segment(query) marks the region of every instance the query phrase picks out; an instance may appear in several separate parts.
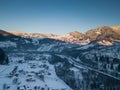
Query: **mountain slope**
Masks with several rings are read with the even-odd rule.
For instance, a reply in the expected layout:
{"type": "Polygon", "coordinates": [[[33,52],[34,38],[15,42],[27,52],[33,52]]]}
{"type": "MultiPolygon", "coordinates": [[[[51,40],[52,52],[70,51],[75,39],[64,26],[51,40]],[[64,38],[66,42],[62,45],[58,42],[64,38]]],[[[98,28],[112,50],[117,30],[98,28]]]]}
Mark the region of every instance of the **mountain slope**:
{"type": "Polygon", "coordinates": [[[120,40],[120,39],[119,35],[120,37],[119,33],[116,32],[120,31],[120,29],[114,30],[115,29],[108,26],[102,26],[104,27],[100,27],[96,29],[91,30],[87,32],[86,31],[86,35],[90,38],[91,41],[98,40],[104,40],[102,39],[109,40],[120,40]]]}
{"type": "Polygon", "coordinates": [[[25,37],[29,37],[33,38],[31,37],[36,38],[48,38],[53,37],[58,35],[51,34],[47,34],[35,33],[28,33],[22,32],[12,31],[9,33],[11,33],[18,36],[25,37]]]}
{"type": "MultiPolygon", "coordinates": [[[[63,90],[63,86],[61,89],[59,88],[58,87],[61,80],[65,82],[66,83],[61,83],[61,85],[65,86],[64,90],[71,90],[68,88],[66,88],[66,84],[72,88],[74,90],[97,90],[95,89],[105,90],[109,89],[118,88],[115,90],[120,90],[120,87],[116,87],[120,85],[120,42],[116,42],[116,40],[120,38],[115,37],[116,33],[114,30],[109,27],[102,27],[96,30],[92,30],[89,34],[82,34],[78,32],[75,32],[69,33],[61,37],[60,38],[60,39],[64,37],[65,38],[69,40],[70,38],[70,40],[79,39],[80,41],[91,40],[89,44],[82,45],[78,44],[73,44],[73,40],[72,43],[68,43],[69,41],[64,42],[60,40],[57,40],[49,38],[43,38],[23,37],[10,39],[8,38],[5,40],[0,41],[1,43],[0,47],[7,53],[10,60],[10,64],[8,69],[0,74],[4,76],[0,78],[5,82],[0,82],[1,87],[6,85],[6,78],[7,79],[12,81],[7,83],[8,87],[9,85],[12,89],[13,86],[23,88],[27,87],[31,88],[42,87],[45,89],[46,83],[49,88],[57,89],[63,90]],[[97,42],[104,40],[108,41],[113,40],[111,45],[105,46],[107,45],[102,45],[97,42]],[[96,31],[99,35],[94,38],[92,37],[97,34],[96,33],[96,31]],[[52,83],[56,83],[57,85],[53,87],[52,83]],[[39,85],[35,83],[39,80],[39,85]],[[16,76],[18,81],[16,81],[17,83],[16,82],[15,84],[16,76]],[[60,79],[56,78],[57,75],[60,79]],[[43,83],[41,86],[41,82],[43,83]],[[53,71],[55,72],[50,72],[53,71]]],[[[2,71],[6,68],[4,68],[0,71],[2,71]]]]}
{"type": "Polygon", "coordinates": [[[70,33],[63,35],[59,35],[51,38],[55,39],[67,42],[79,44],[87,44],[89,41],[84,34],[80,33],[81,32],[73,31],[75,32],[70,32],[70,33]]]}
{"type": "MultiPolygon", "coordinates": [[[[13,34],[9,32],[2,30],[0,30],[0,41],[4,41],[11,40],[15,38],[20,38],[20,37],[13,34]]],[[[1,45],[0,44],[0,46],[1,46],[1,45]]]]}
{"type": "Polygon", "coordinates": [[[0,30],[0,36],[11,36],[14,35],[10,33],[3,30],[0,30]]]}
{"type": "Polygon", "coordinates": [[[33,38],[31,37],[38,38],[50,38],[59,40],[72,43],[81,44],[87,44],[91,42],[95,42],[106,45],[111,45],[113,42],[118,41],[120,40],[120,26],[101,26],[103,27],[99,27],[95,29],[93,29],[88,31],[84,34],[77,31],[68,33],[69,34],[62,35],[46,34],[34,33],[26,34],[28,33],[18,32],[9,32],[11,33],[18,36],[26,37],[30,37],[33,38]]]}

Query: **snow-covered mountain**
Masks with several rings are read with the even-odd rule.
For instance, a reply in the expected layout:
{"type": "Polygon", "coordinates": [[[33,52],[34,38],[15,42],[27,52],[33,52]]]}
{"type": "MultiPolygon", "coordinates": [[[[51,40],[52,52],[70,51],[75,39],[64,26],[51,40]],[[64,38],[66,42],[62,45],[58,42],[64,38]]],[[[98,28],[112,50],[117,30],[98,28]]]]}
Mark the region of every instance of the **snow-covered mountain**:
{"type": "Polygon", "coordinates": [[[5,30],[0,30],[0,36],[12,36],[14,34],[4,31],[5,30]]]}
{"type": "Polygon", "coordinates": [[[75,31],[76,32],[71,32],[67,34],[63,35],[59,35],[49,34],[45,34],[35,33],[31,33],[27,34],[29,33],[19,32],[14,31],[9,33],[13,34],[17,36],[24,37],[37,38],[49,38],[63,41],[73,43],[84,44],[89,43],[89,39],[87,39],[85,35],[79,32],[75,31]]]}
{"type": "Polygon", "coordinates": [[[15,35],[18,36],[25,37],[38,38],[48,38],[53,37],[58,35],[51,34],[47,34],[35,33],[27,33],[23,32],[11,31],[10,33],[15,35]]]}
{"type": "Polygon", "coordinates": [[[63,35],[46,34],[34,33],[30,33],[30,34],[22,32],[17,32],[15,31],[9,33],[13,34],[17,36],[28,37],[34,38],[32,37],[37,38],[50,38],[59,40],[72,43],[81,44],[87,44],[91,42],[95,42],[106,45],[110,45],[114,42],[120,40],[120,26],[102,26],[100,27],[99,27],[95,29],[90,30],[85,33],[81,33],[77,31],[71,32],[67,34],[63,35]]]}
{"type": "MultiPolygon", "coordinates": [[[[32,37],[28,35],[28,37],[15,34],[10,34],[11,37],[4,35],[0,35],[3,38],[0,38],[0,48],[2,48],[5,52],[8,57],[9,63],[8,65],[0,65],[0,90],[120,90],[120,53],[119,30],[119,26],[111,26],[113,27],[103,26],[105,27],[101,27],[89,31],[84,34],[77,32],[72,32],[65,35],[59,36],[53,35],[55,36],[50,36],[53,38],[43,37],[36,37],[32,36],[32,37]]],[[[6,33],[5,31],[4,34],[6,33]]]]}

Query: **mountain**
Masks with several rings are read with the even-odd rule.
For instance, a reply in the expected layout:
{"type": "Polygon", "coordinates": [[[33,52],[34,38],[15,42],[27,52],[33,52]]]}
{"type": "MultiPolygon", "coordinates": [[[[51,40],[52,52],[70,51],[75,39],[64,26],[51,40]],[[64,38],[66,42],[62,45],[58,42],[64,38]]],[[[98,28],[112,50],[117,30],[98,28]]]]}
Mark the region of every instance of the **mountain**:
{"type": "Polygon", "coordinates": [[[28,34],[23,32],[19,32],[13,31],[14,32],[9,32],[11,33],[18,36],[25,37],[29,37],[33,38],[31,37],[36,38],[50,38],[63,41],[72,43],[76,43],[80,44],[78,43],[85,44],[89,42],[90,41],[86,39],[85,35],[79,32],[75,31],[76,32],[71,32],[67,34],[63,35],[58,35],[50,34],[46,34],[34,33],[30,33],[28,34]]]}
{"type": "MultiPolygon", "coordinates": [[[[9,32],[2,30],[0,30],[0,41],[7,41],[8,39],[11,40],[18,37],[20,36],[17,36],[9,32]]],[[[1,43],[0,46],[2,45],[1,43]]]]}
{"type": "Polygon", "coordinates": [[[52,37],[55,39],[62,40],[62,41],[74,43],[79,44],[87,44],[92,42],[96,43],[95,42],[100,44],[107,45],[112,45],[114,42],[119,41],[120,41],[120,26],[100,26],[102,27],[98,27],[98,28],[87,31],[85,34],[75,31],[76,32],[71,32],[65,35],[59,35],[61,36],[52,37]]]}
{"type": "Polygon", "coordinates": [[[111,44],[116,41],[120,40],[120,32],[119,34],[120,30],[119,26],[103,26],[96,29],[93,29],[87,32],[86,31],[86,36],[90,38],[90,41],[95,41],[102,44],[111,44]]]}
{"type": "Polygon", "coordinates": [[[104,26],[97,28],[89,31],[84,34],[81,33],[76,31],[63,35],[56,35],[54,36],[52,35],[45,37],[44,34],[38,34],[36,33],[31,35],[22,33],[19,37],[13,37],[12,39],[8,38],[0,40],[0,48],[1,48],[5,51],[8,56],[9,61],[9,65],[5,66],[6,65],[0,65],[1,70],[0,71],[1,80],[0,83],[0,90],[5,90],[2,88],[8,88],[9,86],[9,90],[13,90],[13,89],[17,90],[21,89],[25,90],[29,89],[33,90],[37,88],[39,90],[40,89],[46,90],[50,89],[57,90],[108,90],[120,90],[120,52],[119,31],[119,26],[104,26]],[[23,35],[27,35],[27,37],[25,36],[23,35]]]}
{"type": "Polygon", "coordinates": [[[17,36],[25,37],[29,37],[33,38],[31,37],[36,38],[48,38],[56,36],[57,35],[51,34],[47,34],[35,33],[28,33],[22,32],[13,31],[9,32],[17,36]]]}
{"type": "Polygon", "coordinates": [[[28,36],[28,34],[24,32],[11,31],[12,32],[8,32],[14,35],[23,37],[28,36]]]}
{"type": "Polygon", "coordinates": [[[111,27],[114,31],[120,35],[120,26],[111,26],[111,27]]]}
{"type": "Polygon", "coordinates": [[[83,34],[77,31],[73,31],[75,32],[71,32],[69,33],[64,35],[60,35],[52,37],[51,38],[63,41],[72,43],[81,44],[85,44],[89,43],[89,39],[86,38],[85,34],[83,34]]]}
{"type": "Polygon", "coordinates": [[[10,33],[3,30],[0,30],[0,36],[11,36],[14,35],[10,33]]]}
{"type": "Polygon", "coordinates": [[[26,34],[28,33],[18,32],[13,31],[15,32],[9,32],[11,33],[18,36],[27,37],[42,38],[50,38],[63,41],[72,43],[81,44],[83,45],[86,44],[93,42],[95,42],[101,44],[107,45],[111,45],[113,42],[118,41],[120,40],[120,26],[100,26],[102,27],[98,27],[98,28],[87,31],[84,35],[84,33],[81,33],[77,31],[71,32],[67,34],[63,35],[46,34],[34,33],[26,34]]]}

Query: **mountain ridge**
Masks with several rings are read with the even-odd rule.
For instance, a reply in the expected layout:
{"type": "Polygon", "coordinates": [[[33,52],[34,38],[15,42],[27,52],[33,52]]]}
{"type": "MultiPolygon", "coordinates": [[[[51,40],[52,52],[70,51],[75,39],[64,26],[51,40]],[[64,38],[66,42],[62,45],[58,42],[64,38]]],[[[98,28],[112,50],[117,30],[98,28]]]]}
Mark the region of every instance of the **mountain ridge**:
{"type": "Polygon", "coordinates": [[[81,44],[87,44],[92,42],[96,42],[100,44],[109,45],[110,45],[115,42],[120,40],[120,27],[119,25],[117,26],[103,26],[93,29],[86,31],[88,32],[83,33],[76,31],[71,32],[63,35],[47,34],[37,33],[32,33],[16,32],[17,31],[11,32],[7,32],[13,35],[19,36],[21,37],[36,38],[50,38],[63,41],[72,43],[81,44]]]}
{"type": "MultiPolygon", "coordinates": [[[[115,29],[118,31],[115,31],[109,27],[99,27],[101,28],[94,29],[90,31],[90,32],[86,34],[87,36],[76,31],[61,36],[57,36],[56,35],[56,39],[47,38],[39,38],[23,37],[19,37],[7,38],[0,41],[0,46],[6,53],[8,57],[9,61],[9,65],[8,67],[9,69],[4,72],[1,72],[5,78],[2,77],[3,81],[1,87],[5,85],[4,84],[10,85],[11,90],[13,90],[12,87],[21,88],[24,84],[24,87],[28,87],[36,89],[34,87],[38,86],[38,83],[39,83],[39,86],[45,88],[45,85],[41,86],[41,81],[46,84],[47,82],[48,88],[52,87],[48,85],[48,78],[51,82],[49,83],[56,83],[53,81],[54,80],[57,82],[61,82],[60,81],[59,79],[52,79],[50,78],[57,77],[52,74],[54,73],[63,81],[73,90],[94,90],[99,89],[103,90],[108,88],[112,90],[114,86],[114,88],[115,88],[120,85],[120,42],[115,42],[113,45],[109,46],[101,45],[99,44],[104,44],[109,45],[116,40],[119,40],[119,35],[118,33],[119,29],[115,29]],[[84,43],[87,38],[90,43],[86,45],[76,44],[71,44],[74,43],[79,43],[78,42],[77,39],[78,40],[82,41],[80,43],[84,43]],[[17,83],[13,83],[15,78],[16,78],[16,73],[17,75],[18,81],[20,81],[19,86],[16,87],[17,83]],[[45,78],[38,76],[41,75],[40,71],[43,72],[42,74],[45,78]],[[67,40],[72,41],[72,43],[68,43],[67,44],[67,40]],[[7,82],[10,78],[13,82],[7,82]],[[58,38],[64,40],[62,41],[58,40],[56,40],[58,38]],[[9,77],[11,74],[13,78],[9,77]],[[40,80],[40,82],[36,82],[38,81],[36,80],[40,80]],[[29,83],[33,83],[32,85],[30,84],[29,86],[29,83]],[[51,72],[52,70],[56,72],[51,72]],[[102,87],[104,89],[101,89],[101,85],[102,87]],[[64,43],[63,41],[65,40],[66,40],[64,43]],[[52,69],[51,65],[53,65],[52,69]],[[7,78],[6,76],[7,74],[8,76],[7,78]],[[32,80],[31,82],[31,78],[32,76],[32,80]],[[118,35],[116,38],[117,33],[118,35]],[[30,77],[30,82],[29,80],[30,77]],[[25,81],[22,80],[24,79],[25,81]]],[[[52,84],[54,86],[53,89],[58,89],[58,87],[54,85],[52,84]]],[[[3,70],[7,67],[3,67],[3,69],[1,70],[3,70]]],[[[115,90],[120,90],[120,86],[119,88],[115,90]]],[[[65,90],[71,90],[66,88],[65,90]]],[[[59,90],[63,90],[63,89],[59,89],[59,90]]]]}
{"type": "Polygon", "coordinates": [[[0,36],[13,36],[15,35],[11,33],[4,30],[1,30],[0,28],[0,36]]]}

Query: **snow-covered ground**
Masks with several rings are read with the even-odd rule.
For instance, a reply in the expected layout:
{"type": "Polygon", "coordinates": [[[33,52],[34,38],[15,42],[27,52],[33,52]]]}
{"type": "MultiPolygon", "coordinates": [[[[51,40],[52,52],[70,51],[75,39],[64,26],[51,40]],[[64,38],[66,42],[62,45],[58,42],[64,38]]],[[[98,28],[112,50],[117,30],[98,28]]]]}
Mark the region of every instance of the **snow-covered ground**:
{"type": "Polygon", "coordinates": [[[16,47],[17,46],[15,42],[7,41],[6,42],[0,41],[0,47],[16,47]]]}
{"type": "Polygon", "coordinates": [[[60,79],[56,74],[54,66],[50,64],[46,61],[45,60],[41,61],[39,61],[33,60],[35,61],[26,61],[23,63],[12,63],[9,65],[0,65],[0,90],[73,90],[60,79]]]}

